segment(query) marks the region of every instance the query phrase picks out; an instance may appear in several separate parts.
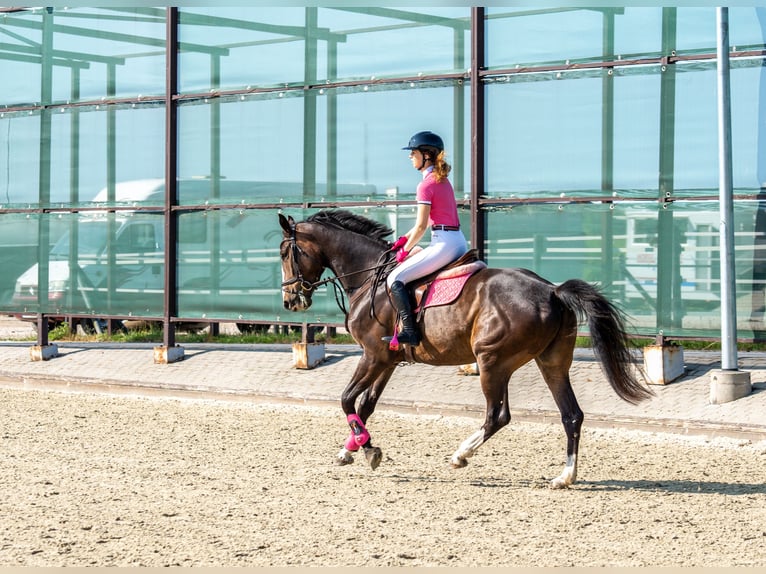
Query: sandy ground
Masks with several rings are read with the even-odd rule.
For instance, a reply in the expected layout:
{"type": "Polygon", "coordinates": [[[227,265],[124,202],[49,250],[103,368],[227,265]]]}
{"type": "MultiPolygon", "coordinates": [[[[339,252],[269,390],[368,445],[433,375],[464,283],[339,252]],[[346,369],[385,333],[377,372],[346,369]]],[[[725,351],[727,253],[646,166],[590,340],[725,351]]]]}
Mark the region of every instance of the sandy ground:
{"type": "Polygon", "coordinates": [[[369,423],[374,442],[384,450],[383,463],[373,472],[360,455],[352,466],[336,467],[332,461],[348,431],[338,408],[146,397],[114,396],[14,389],[0,391],[3,417],[0,427],[0,566],[169,566],[425,566],[587,566],[610,565],[649,566],[766,565],[766,444],[727,440],[712,441],[632,431],[584,429],[579,482],[568,490],[550,490],[546,483],[563,469],[564,431],[557,425],[513,423],[485,444],[465,469],[450,469],[448,459],[457,445],[480,425],[477,419],[377,412],[369,423]]]}

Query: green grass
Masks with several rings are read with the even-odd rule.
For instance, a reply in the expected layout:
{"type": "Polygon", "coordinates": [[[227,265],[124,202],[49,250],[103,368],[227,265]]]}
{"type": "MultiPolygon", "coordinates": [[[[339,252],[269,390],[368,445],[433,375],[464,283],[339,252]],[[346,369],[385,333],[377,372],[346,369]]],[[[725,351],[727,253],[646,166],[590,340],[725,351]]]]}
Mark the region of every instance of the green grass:
{"type": "MultiPolygon", "coordinates": [[[[49,331],[49,341],[70,342],[105,342],[128,343],[163,343],[163,332],[160,327],[156,326],[111,333],[113,335],[103,334],[85,335],[71,332],[66,324],[49,331]]],[[[176,337],[176,343],[257,344],[290,344],[301,340],[301,332],[279,333],[221,334],[214,336],[207,331],[198,333],[177,332],[176,337]]],[[[351,336],[344,334],[338,334],[330,336],[323,332],[315,335],[315,341],[331,344],[354,344],[355,342],[351,336]]]]}
{"type": "MultiPolygon", "coordinates": [[[[221,334],[214,336],[206,331],[198,333],[177,332],[176,337],[177,343],[252,344],[291,344],[301,340],[301,332],[279,333],[221,334]]],[[[122,332],[113,333],[111,337],[105,334],[84,335],[70,332],[66,324],[49,331],[49,341],[72,342],[163,343],[163,333],[160,327],[155,326],[122,332]]],[[[689,339],[677,340],[670,338],[670,341],[680,345],[686,350],[707,351],[721,351],[721,345],[719,341],[689,339]]],[[[330,336],[323,332],[316,335],[315,341],[330,344],[356,344],[353,338],[346,334],[338,334],[330,336]]],[[[758,342],[739,341],[736,348],[740,351],[766,351],[766,343],[758,342]]],[[[631,345],[638,349],[655,344],[655,339],[651,338],[636,337],[631,339],[631,345]]],[[[579,348],[591,348],[590,337],[577,337],[576,346],[579,348]]]]}

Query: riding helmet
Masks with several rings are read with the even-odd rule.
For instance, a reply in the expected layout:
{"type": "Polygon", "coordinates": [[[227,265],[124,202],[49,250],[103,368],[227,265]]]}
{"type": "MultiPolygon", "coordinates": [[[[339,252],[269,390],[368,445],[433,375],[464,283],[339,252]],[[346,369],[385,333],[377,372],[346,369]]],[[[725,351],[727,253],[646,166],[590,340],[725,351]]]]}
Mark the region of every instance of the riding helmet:
{"type": "Polygon", "coordinates": [[[430,131],[422,131],[415,134],[410,138],[408,146],[401,148],[404,150],[408,150],[419,149],[425,147],[430,147],[435,148],[440,151],[444,150],[444,146],[442,138],[438,135],[430,131]]]}

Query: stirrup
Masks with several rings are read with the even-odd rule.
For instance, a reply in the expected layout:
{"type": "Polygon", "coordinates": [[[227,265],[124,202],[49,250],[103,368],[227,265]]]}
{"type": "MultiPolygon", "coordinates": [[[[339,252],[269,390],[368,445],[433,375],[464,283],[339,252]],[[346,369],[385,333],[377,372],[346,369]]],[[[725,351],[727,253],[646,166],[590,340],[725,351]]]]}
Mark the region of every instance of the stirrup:
{"type": "Polygon", "coordinates": [[[381,338],[385,341],[390,342],[396,337],[398,343],[403,344],[408,344],[412,346],[419,346],[421,339],[419,335],[416,331],[409,331],[405,330],[398,333],[395,337],[389,336],[381,338]]]}

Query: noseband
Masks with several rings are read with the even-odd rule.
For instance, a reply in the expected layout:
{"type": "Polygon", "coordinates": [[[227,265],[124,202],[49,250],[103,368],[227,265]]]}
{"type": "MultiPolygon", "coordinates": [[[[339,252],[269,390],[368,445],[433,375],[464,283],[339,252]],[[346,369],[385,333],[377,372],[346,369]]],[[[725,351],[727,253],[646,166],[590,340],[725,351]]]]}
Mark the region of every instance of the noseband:
{"type": "Polygon", "coordinates": [[[283,240],[282,245],[286,242],[290,242],[290,249],[291,259],[294,277],[281,283],[282,291],[286,287],[297,283],[300,290],[296,293],[303,303],[306,303],[305,293],[310,293],[318,286],[328,282],[328,280],[314,282],[306,280],[303,276],[301,268],[297,258],[301,255],[314,259],[298,245],[296,237],[296,226],[292,225],[291,230],[290,237],[283,240]]]}

